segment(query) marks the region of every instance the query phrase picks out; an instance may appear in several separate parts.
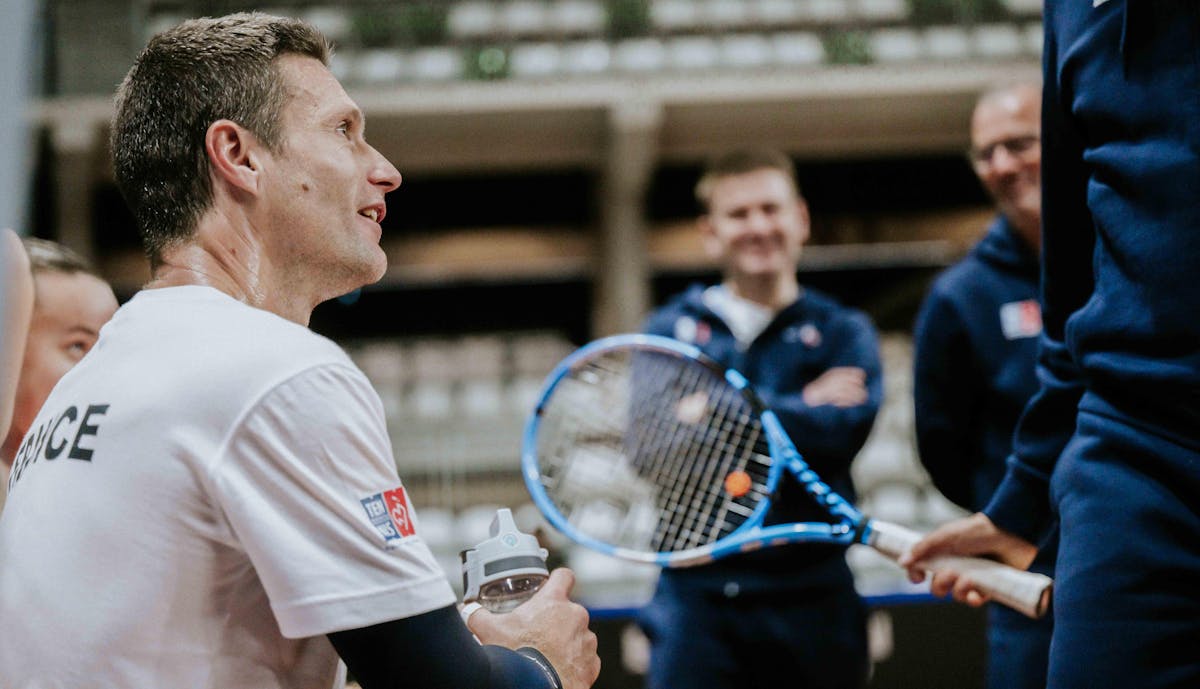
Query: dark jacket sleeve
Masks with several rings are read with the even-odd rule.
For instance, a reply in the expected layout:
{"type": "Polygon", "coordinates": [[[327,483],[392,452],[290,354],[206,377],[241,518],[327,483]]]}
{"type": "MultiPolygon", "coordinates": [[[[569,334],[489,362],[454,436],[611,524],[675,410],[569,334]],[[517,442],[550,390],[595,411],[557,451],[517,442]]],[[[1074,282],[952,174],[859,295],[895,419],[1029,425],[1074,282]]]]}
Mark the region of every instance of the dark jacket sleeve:
{"type": "Polygon", "coordinates": [[[920,459],[938,490],[947,498],[965,509],[976,509],[980,506],[974,503],[972,477],[983,460],[977,438],[980,432],[978,366],[973,359],[974,350],[961,317],[954,305],[935,285],[919,312],[914,335],[914,370],[913,387],[916,436],[920,459]]]}
{"type": "Polygon", "coordinates": [[[830,405],[810,406],[803,401],[802,386],[782,391],[759,389],[767,406],[773,410],[809,465],[826,480],[847,473],[851,462],[865,443],[882,402],[883,388],[878,339],[874,327],[864,314],[853,312],[838,318],[835,327],[826,335],[834,337],[833,347],[834,355],[827,368],[840,367],[857,367],[865,370],[868,400],[861,405],[843,408],[830,405]]]}
{"type": "Polygon", "coordinates": [[[1049,476],[1074,431],[1077,406],[1084,390],[1081,374],[1064,341],[1068,317],[1086,303],[1094,288],[1092,259],[1095,237],[1092,218],[1087,203],[1087,172],[1083,159],[1083,146],[1079,134],[1072,128],[1067,99],[1059,84],[1054,10],[1057,3],[1047,3],[1045,22],[1042,179],[1043,191],[1043,244],[1042,271],[1043,333],[1040,341],[1037,371],[1040,389],[1030,401],[1019,423],[1005,477],[984,512],[999,526],[1035,542],[1051,522],[1049,476]]]}
{"type": "Polygon", "coordinates": [[[330,633],[328,637],[354,677],[364,689],[561,689],[561,683],[555,671],[540,653],[530,647],[514,651],[497,646],[479,644],[466,628],[453,605],[426,613],[363,628],[330,633]]]}

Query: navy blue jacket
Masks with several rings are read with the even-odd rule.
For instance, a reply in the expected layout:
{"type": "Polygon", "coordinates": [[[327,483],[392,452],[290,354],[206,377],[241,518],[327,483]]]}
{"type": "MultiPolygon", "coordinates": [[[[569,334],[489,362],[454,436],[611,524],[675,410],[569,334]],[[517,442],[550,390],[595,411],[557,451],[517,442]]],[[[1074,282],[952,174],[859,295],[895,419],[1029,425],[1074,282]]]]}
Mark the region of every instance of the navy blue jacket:
{"type": "Polygon", "coordinates": [[[1038,301],[1038,258],[1002,215],[994,221],[986,235],[964,259],[937,277],[918,315],[914,335],[914,372],[915,426],[920,458],[938,489],[953,502],[970,511],[982,510],[1003,477],[1018,417],[1037,388],[1035,361],[1041,324],[1038,301]]]}
{"type": "Polygon", "coordinates": [[[1104,3],[1049,1],[1045,9],[1043,128],[1043,334],[1037,372],[1042,385],[1022,418],[1007,475],[985,512],[1000,526],[1032,540],[1050,518],[1048,478],[1073,431],[1077,408],[1115,419],[1195,449],[1200,443],[1200,144],[1200,4],[1192,0],[1110,1],[1104,3]]]}
{"type": "MultiPolygon", "coordinates": [[[[882,399],[881,368],[876,330],[864,314],[836,303],[833,299],[811,290],[804,290],[798,300],[781,311],[747,349],[740,349],[727,325],[702,302],[703,287],[697,284],[653,313],[644,325],[644,332],[686,340],[720,363],[741,372],[778,417],[803,457],[824,480],[851,502],[856,498],[849,471],[850,463],[866,441],[882,399]],[[835,365],[860,367],[866,372],[869,401],[857,407],[809,406],[801,399],[804,386],[835,365]]],[[[808,587],[833,577],[849,577],[844,562],[844,548],[822,544],[794,544],[729,557],[701,567],[667,571],[667,575],[710,582],[716,591],[728,581],[737,581],[743,593],[808,587]]],[[[830,520],[792,478],[783,482],[779,497],[766,517],[765,524],[830,520]]]]}

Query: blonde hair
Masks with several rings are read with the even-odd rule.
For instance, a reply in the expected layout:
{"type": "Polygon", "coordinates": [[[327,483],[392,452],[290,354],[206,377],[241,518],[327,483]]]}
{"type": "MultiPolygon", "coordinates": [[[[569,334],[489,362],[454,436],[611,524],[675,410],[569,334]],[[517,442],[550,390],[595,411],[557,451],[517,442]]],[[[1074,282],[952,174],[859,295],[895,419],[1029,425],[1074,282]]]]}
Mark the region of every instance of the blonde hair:
{"type": "Polygon", "coordinates": [[[774,170],[780,172],[787,178],[795,192],[797,197],[801,196],[794,165],[791,159],[780,151],[767,148],[742,148],[721,153],[709,159],[700,178],[695,187],[694,193],[697,201],[707,214],[710,208],[712,189],[716,181],[722,178],[763,170],[774,170]]]}

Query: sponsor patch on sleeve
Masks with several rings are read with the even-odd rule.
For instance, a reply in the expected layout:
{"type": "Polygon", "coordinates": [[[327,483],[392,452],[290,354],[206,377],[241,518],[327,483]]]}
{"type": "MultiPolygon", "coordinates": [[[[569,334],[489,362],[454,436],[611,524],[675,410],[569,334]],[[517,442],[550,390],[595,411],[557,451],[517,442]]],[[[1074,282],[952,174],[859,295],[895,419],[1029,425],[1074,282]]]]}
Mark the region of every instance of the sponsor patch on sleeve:
{"type": "Polygon", "coordinates": [[[415,535],[415,525],[412,518],[410,505],[403,485],[396,488],[371,495],[360,500],[369,519],[384,539],[386,546],[391,546],[408,537],[415,535]]]}
{"type": "Polygon", "coordinates": [[[1040,336],[1042,329],[1041,309],[1037,300],[1025,300],[1003,304],[1000,309],[1000,318],[1002,330],[1005,337],[1010,340],[1040,336]]]}

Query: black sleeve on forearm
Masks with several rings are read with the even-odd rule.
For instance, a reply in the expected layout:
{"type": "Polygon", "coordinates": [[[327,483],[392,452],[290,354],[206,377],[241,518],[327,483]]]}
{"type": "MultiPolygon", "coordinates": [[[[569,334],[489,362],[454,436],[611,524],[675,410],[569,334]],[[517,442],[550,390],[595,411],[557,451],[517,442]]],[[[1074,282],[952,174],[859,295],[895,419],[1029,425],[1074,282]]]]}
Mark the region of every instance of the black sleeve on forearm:
{"type": "Polygon", "coordinates": [[[561,684],[553,668],[540,653],[531,648],[513,651],[497,646],[481,646],[462,622],[454,605],[423,614],[359,629],[330,633],[328,637],[356,680],[366,689],[561,689],[561,684]]]}

